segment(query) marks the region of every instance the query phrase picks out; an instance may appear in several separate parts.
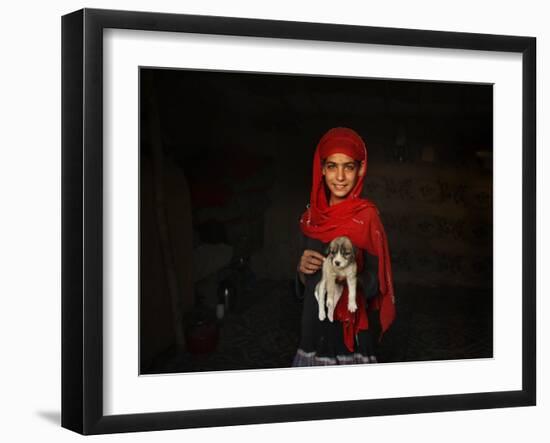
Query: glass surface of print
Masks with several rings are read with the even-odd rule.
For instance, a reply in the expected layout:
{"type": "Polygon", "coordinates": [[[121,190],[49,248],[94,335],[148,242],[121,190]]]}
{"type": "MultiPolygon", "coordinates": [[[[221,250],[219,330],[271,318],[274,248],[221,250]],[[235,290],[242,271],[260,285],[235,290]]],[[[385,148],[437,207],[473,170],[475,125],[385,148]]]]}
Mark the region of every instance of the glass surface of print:
{"type": "Polygon", "coordinates": [[[140,68],[140,369],[142,374],[276,368],[296,366],[296,350],[306,361],[319,351],[317,364],[340,363],[398,362],[492,358],[493,255],[492,220],[493,86],[489,84],[413,81],[195,70],[140,68]],[[318,240],[302,235],[299,220],[312,199],[322,196],[326,205],[343,208],[358,197],[371,205],[389,246],[360,251],[359,310],[352,317],[366,325],[366,330],[349,332],[350,316],[333,321],[306,317],[319,307],[305,273],[298,271],[305,254],[318,264],[311,274],[318,283],[331,236],[318,240]],[[311,189],[315,148],[329,128],[347,127],[365,141],[365,159],[353,158],[346,147],[334,149],[318,166],[319,195],[311,189]],[[381,292],[388,285],[393,286],[397,316],[391,327],[380,326],[381,292]],[[378,264],[386,263],[394,278],[385,276],[378,264]],[[345,349],[346,339],[360,346],[345,349]],[[380,251],[387,249],[387,257],[380,262],[380,251]]]}

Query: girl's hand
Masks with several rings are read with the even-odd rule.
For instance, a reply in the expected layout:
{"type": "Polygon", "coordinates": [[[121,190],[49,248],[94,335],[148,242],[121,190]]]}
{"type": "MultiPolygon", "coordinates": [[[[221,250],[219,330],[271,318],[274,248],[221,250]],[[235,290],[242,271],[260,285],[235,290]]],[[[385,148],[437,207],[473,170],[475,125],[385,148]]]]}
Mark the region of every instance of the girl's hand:
{"type": "Polygon", "coordinates": [[[317,251],[307,249],[303,252],[298,268],[299,272],[306,274],[312,274],[320,269],[325,259],[325,257],[317,251]]]}

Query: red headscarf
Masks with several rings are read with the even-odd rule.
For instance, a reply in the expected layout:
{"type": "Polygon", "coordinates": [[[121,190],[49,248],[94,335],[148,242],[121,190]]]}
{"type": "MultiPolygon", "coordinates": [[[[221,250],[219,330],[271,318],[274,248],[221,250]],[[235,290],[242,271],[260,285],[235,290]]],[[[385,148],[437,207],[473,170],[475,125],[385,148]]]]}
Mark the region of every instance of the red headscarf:
{"type": "MultiPolygon", "coordinates": [[[[386,235],[375,204],[369,200],[360,197],[366,173],[367,161],[367,152],[364,142],[356,132],[348,128],[338,127],[328,131],[318,143],[313,162],[313,179],[310,204],[300,221],[301,230],[307,236],[327,243],[340,236],[348,236],[356,247],[378,257],[378,269],[379,293],[370,304],[369,308],[379,309],[382,334],[389,328],[395,316],[394,292],[389,250],[386,235]],[[358,161],[364,162],[364,173],[358,179],[356,184],[345,200],[337,204],[330,206],[327,200],[324,178],[322,171],[322,161],[334,153],[342,153],[358,161]]],[[[358,329],[366,329],[368,325],[362,303],[363,297],[357,297],[358,309],[355,314],[347,313],[347,290],[345,290],[337,306],[335,315],[348,324],[348,340],[353,338],[358,329]]],[[[346,323],[344,323],[344,331],[346,334],[346,323]]]]}

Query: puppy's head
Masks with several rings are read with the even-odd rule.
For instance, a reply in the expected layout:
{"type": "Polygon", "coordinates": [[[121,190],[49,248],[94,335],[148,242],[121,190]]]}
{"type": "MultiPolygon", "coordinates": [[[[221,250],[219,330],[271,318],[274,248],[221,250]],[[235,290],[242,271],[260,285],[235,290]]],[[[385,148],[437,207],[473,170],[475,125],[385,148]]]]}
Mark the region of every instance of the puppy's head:
{"type": "Polygon", "coordinates": [[[342,236],[336,238],[330,242],[327,253],[328,257],[327,257],[331,262],[332,266],[336,269],[343,269],[355,260],[355,253],[353,245],[351,241],[348,237],[342,236]]]}

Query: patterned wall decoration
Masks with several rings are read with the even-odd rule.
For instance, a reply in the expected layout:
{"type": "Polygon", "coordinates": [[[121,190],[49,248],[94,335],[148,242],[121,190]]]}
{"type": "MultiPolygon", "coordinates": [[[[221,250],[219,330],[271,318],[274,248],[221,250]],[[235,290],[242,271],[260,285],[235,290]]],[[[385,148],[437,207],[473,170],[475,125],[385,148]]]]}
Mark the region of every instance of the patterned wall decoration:
{"type": "Polygon", "coordinates": [[[492,176],[482,169],[476,169],[467,164],[460,167],[444,166],[431,162],[418,162],[406,164],[385,162],[371,167],[365,183],[365,195],[377,204],[389,239],[395,282],[434,286],[455,285],[492,288],[492,176]]]}

